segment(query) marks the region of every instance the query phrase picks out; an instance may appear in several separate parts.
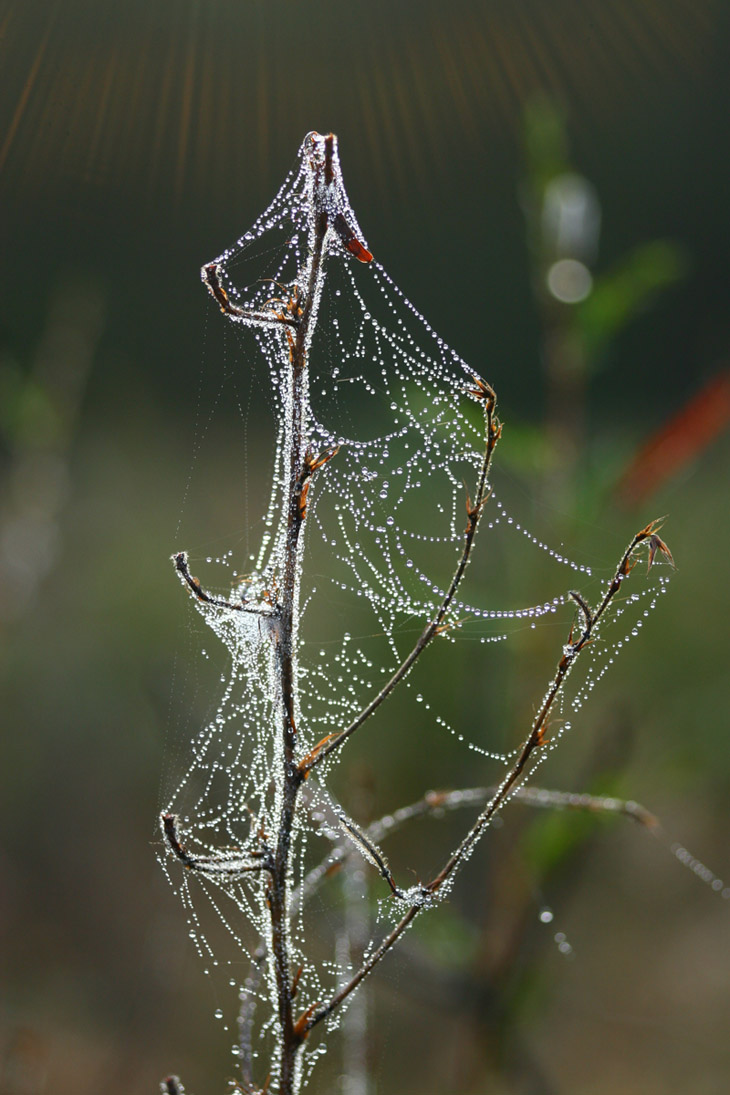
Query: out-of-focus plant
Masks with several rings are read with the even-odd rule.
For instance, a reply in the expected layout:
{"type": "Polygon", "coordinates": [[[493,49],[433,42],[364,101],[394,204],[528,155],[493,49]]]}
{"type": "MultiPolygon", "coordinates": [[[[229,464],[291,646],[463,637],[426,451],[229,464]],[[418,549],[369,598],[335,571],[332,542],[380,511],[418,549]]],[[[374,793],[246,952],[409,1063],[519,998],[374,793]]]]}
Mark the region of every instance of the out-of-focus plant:
{"type": "Polygon", "coordinates": [[[69,488],[69,455],[88,375],[104,324],[105,302],[101,289],[86,279],[70,278],[56,291],[27,368],[7,349],[0,358],[0,433],[6,452],[7,469],[0,505],[0,618],[10,622],[24,613],[55,564],[60,548],[59,516],[67,499],[69,488]]]}
{"type": "Polygon", "coordinates": [[[565,115],[555,101],[541,96],[527,108],[525,118],[525,176],[522,193],[535,292],[541,322],[543,363],[546,387],[545,447],[540,453],[553,501],[569,508],[587,439],[588,390],[592,379],[605,365],[611,346],[624,329],[686,275],[689,263],[680,245],[665,238],[637,244],[611,266],[597,272],[602,216],[600,195],[571,159],[565,115]]]}

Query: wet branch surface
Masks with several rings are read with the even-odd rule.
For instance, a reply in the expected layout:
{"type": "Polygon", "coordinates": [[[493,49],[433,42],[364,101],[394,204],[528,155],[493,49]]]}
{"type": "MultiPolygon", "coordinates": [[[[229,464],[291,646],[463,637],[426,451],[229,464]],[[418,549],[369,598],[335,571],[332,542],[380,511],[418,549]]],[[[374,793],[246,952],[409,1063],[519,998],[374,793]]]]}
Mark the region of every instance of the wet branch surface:
{"type": "MultiPolygon", "coordinates": [[[[297,764],[296,695],[296,673],[294,664],[300,568],[300,539],[304,518],[303,493],[308,476],[305,415],[308,407],[307,348],[314,319],[318,286],[323,275],[323,265],[329,216],[324,208],[318,208],[313,229],[312,251],[301,315],[291,353],[291,397],[288,402],[291,416],[286,435],[288,451],[289,479],[287,506],[287,537],[280,603],[277,607],[280,623],[277,638],[276,662],[280,693],[283,752],[283,781],[281,810],[269,898],[271,938],[278,997],[278,1019],[281,1042],[278,1090],[284,1095],[294,1091],[297,1054],[303,1040],[303,1033],[293,1019],[293,994],[290,965],[289,879],[292,835],[298,792],[304,777],[297,764]]],[[[333,143],[325,140],[325,176],[331,173],[333,143]]]]}

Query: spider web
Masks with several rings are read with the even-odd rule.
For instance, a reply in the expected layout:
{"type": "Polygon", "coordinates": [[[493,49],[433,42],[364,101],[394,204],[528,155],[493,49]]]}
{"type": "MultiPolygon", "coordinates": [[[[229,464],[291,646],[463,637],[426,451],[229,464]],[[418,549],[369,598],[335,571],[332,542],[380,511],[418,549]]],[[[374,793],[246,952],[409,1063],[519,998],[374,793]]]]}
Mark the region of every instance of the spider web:
{"type": "MultiPolygon", "coordinates": [[[[302,754],[349,723],[399,666],[443,600],[463,546],[467,495],[475,490],[485,452],[485,423],[476,372],[439,337],[376,261],[360,261],[368,249],[336,169],[330,212],[326,248],[325,278],[317,287],[316,323],[309,348],[308,389],[305,393],[305,445],[315,456],[334,453],[315,474],[307,500],[295,664],[297,734],[302,754]],[[343,631],[333,636],[333,617],[344,621],[343,631]]],[[[262,836],[274,838],[280,806],[275,789],[282,762],[275,697],[277,693],[272,638],[277,625],[272,607],[287,548],[286,495],[289,479],[286,427],[292,399],[290,341],[281,323],[264,324],[247,317],[286,315],[306,288],[315,200],[308,139],[277,196],[248,232],[214,262],[224,300],[247,314],[231,316],[262,358],[270,380],[277,434],[270,498],[252,571],[233,575],[226,597],[235,608],[193,601],[204,620],[224,645],[230,660],[220,703],[212,719],[193,739],[190,763],[163,812],[177,816],[186,854],[205,866],[203,871],[184,871],[167,855],[162,862],[187,911],[189,931],[208,968],[223,963],[230,972],[230,986],[245,998],[275,999],[274,971],[257,950],[270,932],[264,872],[255,870],[254,851],[262,836]],[[198,907],[204,893],[215,914],[212,922],[198,907]]],[[[566,631],[575,607],[566,593],[577,579],[589,579],[590,568],[533,536],[507,509],[492,482],[476,551],[488,549],[490,533],[502,532],[508,551],[526,546],[543,554],[551,569],[549,595],[517,607],[500,603],[500,579],[461,585],[445,619],[447,643],[473,634],[484,643],[503,643],[513,632],[558,619],[566,631]]],[[[301,1009],[331,996],[350,976],[331,956],[312,963],[312,928],[302,889],[307,872],[344,838],[337,822],[339,808],[326,789],[328,761],[308,783],[293,832],[292,964],[305,967],[297,991],[301,1009]]],[[[606,612],[598,640],[561,697],[563,721],[550,742],[553,747],[624,646],[637,634],[667,582],[660,572],[606,612]],[[611,641],[602,638],[608,619],[619,617],[626,625],[611,641]]],[[[421,691],[419,716],[502,766],[509,755],[461,732],[421,691]]],[[[274,1038],[274,1020],[263,1010],[262,1038],[274,1038]]],[[[380,911],[385,920],[399,915],[398,902],[387,900],[380,911]]],[[[310,1052],[309,1070],[322,1047],[310,1052]]]]}

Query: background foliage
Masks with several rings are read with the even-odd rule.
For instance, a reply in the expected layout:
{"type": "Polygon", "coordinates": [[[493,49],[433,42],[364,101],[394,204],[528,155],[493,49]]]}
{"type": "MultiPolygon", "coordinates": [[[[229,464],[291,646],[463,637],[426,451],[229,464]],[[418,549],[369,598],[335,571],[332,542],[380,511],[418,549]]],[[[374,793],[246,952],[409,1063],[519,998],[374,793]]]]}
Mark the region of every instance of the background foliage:
{"type": "MultiPolygon", "coordinates": [[[[257,454],[257,386],[238,374],[235,353],[198,281],[198,268],[249,225],[274,193],[307,130],[337,131],[349,195],[375,255],[444,337],[497,387],[506,431],[498,456],[508,494],[540,535],[570,544],[572,554],[609,568],[633,531],[660,513],[680,571],[642,638],[586,710],[570,739],[539,775],[548,786],[625,794],[658,813],[670,833],[726,877],[729,773],[727,655],[728,159],[724,125],[730,55],[727,6],[712,0],[587,0],[385,3],[284,2],[9,0],[0,7],[0,421],[3,480],[0,509],[2,739],[0,765],[3,984],[0,1089],[10,1094],[154,1091],[157,1078],[174,1067],[202,1095],[231,1068],[227,1040],[211,1020],[218,1002],[186,939],[182,916],[153,859],[160,780],[172,780],[189,733],[207,717],[221,667],[200,659],[202,640],[167,559],[183,546],[196,558],[247,548],[248,524],[267,485],[257,454]],[[543,216],[546,188],[567,171],[589,181],[601,209],[600,238],[586,258],[594,290],[581,305],[560,304],[544,288],[554,254],[543,216]]],[[[514,807],[480,852],[450,906],[427,918],[373,984],[370,1070],[378,1092],[481,1090],[610,1092],[716,1092],[728,1084],[727,905],[680,867],[665,846],[625,823],[529,815],[514,807]],[[575,954],[566,960],[552,936],[564,931],[575,954]],[[537,917],[546,903],[556,915],[548,928],[537,917]]],[[[426,786],[480,783],[482,775],[444,740],[416,752],[417,724],[348,750],[349,791],[372,816],[417,797],[426,786]]],[[[459,708],[473,735],[488,717],[515,741],[545,674],[515,646],[517,656],[490,667],[488,648],[466,649],[458,671],[443,674],[443,708],[459,708]]],[[[390,858],[428,871],[433,830],[425,825],[394,845],[390,858]]],[[[505,559],[504,583],[516,599],[539,577],[505,559]]],[[[340,1059],[333,1053],[314,1086],[335,1091],[340,1059]]]]}

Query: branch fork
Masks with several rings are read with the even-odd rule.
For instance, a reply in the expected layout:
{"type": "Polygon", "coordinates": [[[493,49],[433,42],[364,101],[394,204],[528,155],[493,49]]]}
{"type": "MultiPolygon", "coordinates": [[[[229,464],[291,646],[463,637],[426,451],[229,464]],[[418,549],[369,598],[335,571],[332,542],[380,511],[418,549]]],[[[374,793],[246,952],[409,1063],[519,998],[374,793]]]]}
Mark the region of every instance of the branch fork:
{"type": "Polygon", "coordinates": [[[169,850],[188,870],[219,879],[233,880],[248,873],[267,871],[271,872],[273,868],[270,852],[266,850],[236,853],[225,853],[214,856],[195,856],[189,853],[179,834],[179,820],[174,814],[164,813],[160,816],[161,828],[169,850]]]}

